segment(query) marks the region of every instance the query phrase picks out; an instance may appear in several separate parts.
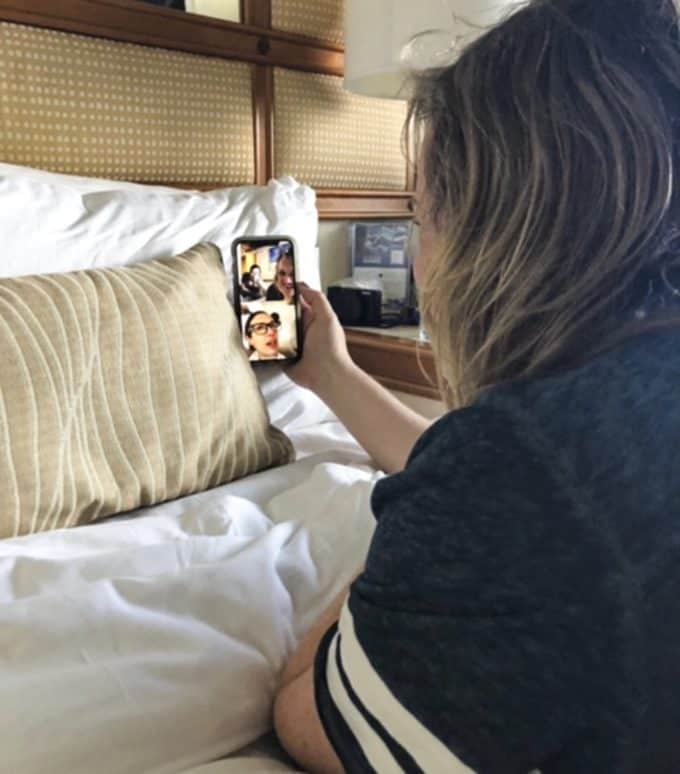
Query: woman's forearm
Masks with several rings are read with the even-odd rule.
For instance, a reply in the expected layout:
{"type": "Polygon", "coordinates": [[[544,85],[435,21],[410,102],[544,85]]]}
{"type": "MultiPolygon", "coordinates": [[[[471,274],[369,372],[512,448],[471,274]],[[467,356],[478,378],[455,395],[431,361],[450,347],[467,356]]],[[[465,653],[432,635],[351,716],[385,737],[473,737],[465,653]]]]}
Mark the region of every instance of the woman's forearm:
{"type": "Polygon", "coordinates": [[[403,469],[409,454],[416,441],[429,425],[430,421],[401,403],[398,399],[352,362],[340,369],[326,375],[318,385],[316,391],[375,461],[381,469],[388,473],[394,473],[403,469]]]}
{"type": "Polygon", "coordinates": [[[364,372],[352,361],[347,348],[345,334],[325,295],[300,283],[298,287],[303,315],[305,356],[289,370],[290,377],[303,386],[315,392],[330,408],[385,472],[394,473],[402,470],[414,443],[429,425],[429,421],[407,407],[364,372]]]}

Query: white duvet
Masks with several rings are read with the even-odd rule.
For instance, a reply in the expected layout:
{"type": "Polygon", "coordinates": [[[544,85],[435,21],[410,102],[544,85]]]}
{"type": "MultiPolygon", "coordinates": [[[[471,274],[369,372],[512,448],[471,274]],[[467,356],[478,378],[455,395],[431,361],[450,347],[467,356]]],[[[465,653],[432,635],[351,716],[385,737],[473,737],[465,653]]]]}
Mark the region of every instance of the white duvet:
{"type": "MultiPolygon", "coordinates": [[[[276,679],[297,638],[362,565],[373,527],[368,498],[376,475],[359,449],[317,400],[275,371],[259,372],[272,421],[290,434],[301,459],[297,463],[108,523],[0,542],[0,774],[87,774],[177,772],[198,767],[202,773],[280,770],[281,766],[231,760],[209,763],[250,743],[270,727],[270,711],[276,679]]],[[[72,177],[0,164],[1,277],[119,264],[180,252],[200,241],[215,241],[227,256],[232,239],[243,234],[286,234],[297,243],[299,278],[318,288],[319,272],[316,254],[317,217],[313,190],[286,177],[262,187],[250,186],[204,193],[72,177]]]]}
{"type": "Polygon", "coordinates": [[[362,565],[374,526],[368,500],[377,474],[338,422],[308,425],[289,415],[288,430],[301,458],[296,463],[128,517],[86,527],[0,542],[0,771],[15,774],[93,774],[185,771],[238,750],[267,731],[277,677],[298,638],[362,565]]]}

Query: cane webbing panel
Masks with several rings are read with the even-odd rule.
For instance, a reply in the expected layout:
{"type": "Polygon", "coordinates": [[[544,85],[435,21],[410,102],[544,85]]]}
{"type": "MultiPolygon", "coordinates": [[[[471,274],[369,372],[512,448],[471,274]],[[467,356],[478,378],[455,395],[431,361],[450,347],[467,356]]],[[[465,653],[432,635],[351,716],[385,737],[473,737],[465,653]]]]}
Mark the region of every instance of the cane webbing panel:
{"type": "Polygon", "coordinates": [[[251,183],[254,179],[254,153],[250,65],[220,59],[0,22],[0,160],[64,173],[160,183],[225,184],[251,183]]]}
{"type": "Polygon", "coordinates": [[[368,190],[404,190],[406,185],[406,164],[402,148],[402,130],[406,114],[405,102],[377,99],[354,95],[344,89],[342,78],[276,68],[274,84],[274,150],[276,175],[291,174],[303,183],[320,188],[368,190]]]}
{"type": "Polygon", "coordinates": [[[344,40],[343,18],[344,12],[344,0],[272,0],[272,26],[276,29],[295,33],[333,42],[342,45],[344,40]]]}

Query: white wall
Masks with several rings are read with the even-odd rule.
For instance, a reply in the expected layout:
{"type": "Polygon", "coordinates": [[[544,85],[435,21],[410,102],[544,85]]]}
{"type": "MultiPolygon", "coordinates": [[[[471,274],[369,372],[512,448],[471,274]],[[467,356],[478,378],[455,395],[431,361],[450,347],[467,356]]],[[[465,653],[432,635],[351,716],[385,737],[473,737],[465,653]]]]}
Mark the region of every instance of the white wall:
{"type": "MultiPolygon", "coordinates": [[[[347,235],[348,221],[329,221],[320,221],[318,239],[320,258],[320,270],[322,286],[325,291],[329,284],[351,274],[347,235]]],[[[442,415],[446,410],[442,403],[417,396],[397,392],[393,393],[405,404],[431,420],[442,415]]]]}
{"type": "Polygon", "coordinates": [[[186,11],[234,22],[240,22],[240,4],[239,0],[185,0],[186,11]]]}
{"type": "Polygon", "coordinates": [[[318,240],[320,259],[320,268],[322,287],[325,291],[330,283],[351,275],[347,236],[348,226],[348,221],[333,221],[321,220],[319,224],[319,231],[318,240]]]}

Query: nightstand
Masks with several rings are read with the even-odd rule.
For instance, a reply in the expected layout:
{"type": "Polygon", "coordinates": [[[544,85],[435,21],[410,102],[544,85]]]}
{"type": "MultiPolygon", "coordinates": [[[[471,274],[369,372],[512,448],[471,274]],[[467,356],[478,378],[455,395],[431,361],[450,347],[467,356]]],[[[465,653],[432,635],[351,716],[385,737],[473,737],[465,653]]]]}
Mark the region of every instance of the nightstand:
{"type": "Polygon", "coordinates": [[[349,351],[353,361],[388,389],[440,402],[440,395],[437,385],[433,355],[429,343],[419,341],[417,326],[400,326],[392,328],[345,327],[345,332],[349,351]]]}

